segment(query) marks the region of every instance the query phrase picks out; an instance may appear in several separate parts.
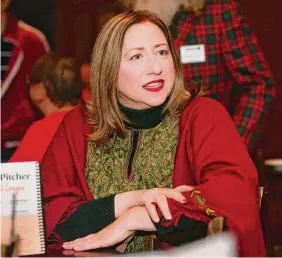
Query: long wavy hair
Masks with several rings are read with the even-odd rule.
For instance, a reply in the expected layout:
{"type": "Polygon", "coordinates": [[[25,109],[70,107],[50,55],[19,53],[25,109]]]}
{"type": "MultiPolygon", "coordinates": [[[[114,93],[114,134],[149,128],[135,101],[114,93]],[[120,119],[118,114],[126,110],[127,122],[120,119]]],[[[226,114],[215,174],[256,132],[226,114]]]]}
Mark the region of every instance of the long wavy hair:
{"type": "Polygon", "coordinates": [[[92,54],[91,67],[90,83],[92,94],[92,100],[87,106],[89,122],[93,127],[93,133],[88,137],[99,145],[108,142],[113,135],[117,135],[123,138],[125,131],[125,123],[126,119],[119,107],[118,102],[118,78],[124,38],[126,32],[132,25],[141,23],[150,22],[159,27],[164,34],[167,41],[173,59],[175,71],[175,80],[173,88],[167,100],[163,110],[163,114],[175,117],[179,115],[190,99],[190,95],[185,89],[184,85],[182,68],[179,57],[174,48],[173,41],[170,35],[167,27],[163,21],[159,19],[157,15],[148,11],[128,11],[114,17],[105,24],[97,38],[92,54]]]}

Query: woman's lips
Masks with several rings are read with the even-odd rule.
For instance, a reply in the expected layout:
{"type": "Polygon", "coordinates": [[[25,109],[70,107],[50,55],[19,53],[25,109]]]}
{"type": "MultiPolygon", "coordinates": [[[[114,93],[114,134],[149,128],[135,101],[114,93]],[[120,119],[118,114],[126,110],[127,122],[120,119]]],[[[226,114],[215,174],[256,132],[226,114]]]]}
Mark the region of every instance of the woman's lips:
{"type": "Polygon", "coordinates": [[[144,89],[151,92],[157,92],[161,91],[164,86],[164,80],[155,80],[153,81],[152,81],[143,86],[144,89]]]}

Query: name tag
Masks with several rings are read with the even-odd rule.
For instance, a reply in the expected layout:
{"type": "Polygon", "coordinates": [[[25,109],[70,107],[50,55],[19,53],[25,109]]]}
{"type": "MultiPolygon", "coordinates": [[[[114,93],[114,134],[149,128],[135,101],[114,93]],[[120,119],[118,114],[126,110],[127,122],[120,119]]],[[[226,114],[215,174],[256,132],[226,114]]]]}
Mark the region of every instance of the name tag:
{"type": "Polygon", "coordinates": [[[196,45],[191,45],[181,46],[180,49],[180,56],[181,62],[182,64],[195,63],[201,63],[206,61],[205,49],[205,45],[203,44],[198,44],[196,45]]]}

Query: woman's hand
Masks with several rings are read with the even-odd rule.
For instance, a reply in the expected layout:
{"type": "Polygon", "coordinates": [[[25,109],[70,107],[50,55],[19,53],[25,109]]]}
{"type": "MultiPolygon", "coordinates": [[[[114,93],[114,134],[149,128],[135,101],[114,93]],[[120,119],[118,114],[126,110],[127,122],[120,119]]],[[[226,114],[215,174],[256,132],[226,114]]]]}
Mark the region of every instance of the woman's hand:
{"type": "Polygon", "coordinates": [[[122,243],[119,247],[118,251],[124,251],[132,238],[136,230],[151,231],[155,231],[155,228],[151,220],[145,207],[136,207],[129,210],[122,215],[115,221],[111,224],[99,232],[95,234],[91,234],[85,237],[74,240],[63,244],[63,249],[72,249],[76,251],[82,251],[94,249],[110,247],[117,244],[122,243]]]}
{"type": "Polygon", "coordinates": [[[183,185],[173,189],[163,188],[157,188],[146,190],[141,194],[140,200],[141,204],[145,206],[150,216],[155,223],[158,223],[160,219],[156,210],[156,205],[159,207],[163,215],[166,220],[170,220],[172,218],[171,213],[168,206],[167,199],[168,198],[173,199],[178,202],[181,203],[185,203],[186,201],[185,197],[182,194],[182,192],[186,192],[191,191],[194,189],[190,186],[183,185]]]}
{"type": "Polygon", "coordinates": [[[181,204],[186,202],[185,198],[181,193],[191,191],[194,189],[190,186],[183,185],[173,189],[169,188],[158,188],[143,190],[134,191],[117,194],[115,197],[115,214],[116,218],[120,216],[125,212],[130,209],[137,206],[145,206],[147,209],[152,220],[157,223],[159,222],[159,217],[156,210],[156,205],[158,205],[162,213],[167,220],[171,219],[171,214],[169,210],[167,202],[167,198],[173,199],[181,204]]]}
{"type": "Polygon", "coordinates": [[[82,251],[94,249],[110,247],[125,240],[130,238],[136,231],[130,230],[126,222],[125,218],[126,212],[124,215],[120,216],[117,220],[102,230],[95,234],[91,234],[85,237],[76,239],[76,240],[64,243],[63,246],[64,249],[72,249],[76,251],[82,251]]]}

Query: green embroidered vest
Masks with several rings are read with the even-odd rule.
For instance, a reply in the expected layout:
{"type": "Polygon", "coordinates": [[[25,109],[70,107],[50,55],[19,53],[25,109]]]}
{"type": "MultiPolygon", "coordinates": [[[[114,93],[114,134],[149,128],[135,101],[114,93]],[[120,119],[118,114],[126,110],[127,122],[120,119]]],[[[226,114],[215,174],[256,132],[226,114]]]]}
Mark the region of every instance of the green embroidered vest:
{"type": "MultiPolygon", "coordinates": [[[[105,146],[97,147],[94,142],[90,141],[88,145],[86,168],[86,179],[90,190],[94,198],[102,198],[112,194],[135,190],[168,187],[172,187],[172,173],[174,165],[174,160],[178,139],[178,119],[173,119],[167,116],[161,123],[154,127],[149,129],[140,129],[137,144],[132,162],[130,179],[128,176],[128,166],[132,149],[133,129],[126,130],[124,139],[117,137],[113,146],[108,152],[104,152],[105,146]]],[[[135,236],[133,240],[127,248],[126,252],[136,252],[152,250],[152,236],[135,236]]]]}

